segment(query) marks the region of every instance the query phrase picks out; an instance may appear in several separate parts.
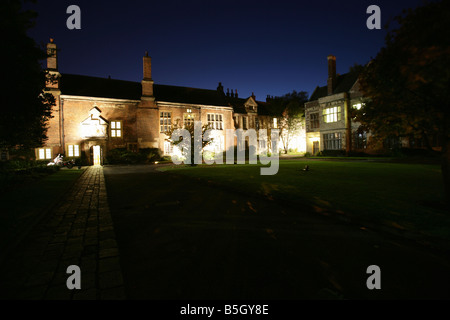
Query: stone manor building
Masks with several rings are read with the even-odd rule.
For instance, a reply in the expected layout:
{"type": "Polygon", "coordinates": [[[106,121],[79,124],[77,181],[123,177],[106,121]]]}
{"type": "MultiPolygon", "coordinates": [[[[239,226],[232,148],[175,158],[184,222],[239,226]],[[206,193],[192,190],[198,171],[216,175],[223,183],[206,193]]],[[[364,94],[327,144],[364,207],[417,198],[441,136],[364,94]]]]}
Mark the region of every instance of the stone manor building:
{"type": "Polygon", "coordinates": [[[224,137],[225,129],[259,129],[262,124],[273,128],[276,124],[267,113],[267,102],[257,101],[255,95],[245,98],[238,97],[237,89],[225,92],[220,82],[216,90],[202,89],[156,84],[152,77],[151,59],[146,52],[143,58],[143,77],[141,82],[136,82],[61,73],[58,69],[57,47],[52,38],[47,45],[48,54],[47,65],[49,73],[57,76],[58,82],[48,83],[47,88],[56,98],[56,105],[53,110],[53,118],[49,120],[48,139],[44,147],[36,149],[36,159],[50,160],[60,153],[68,157],[78,157],[84,152],[90,164],[102,164],[109,151],[116,148],[126,148],[132,151],[137,151],[142,148],[158,148],[164,156],[173,153],[173,146],[167,141],[164,133],[176,123],[183,126],[197,120],[210,125],[216,137],[212,146],[217,151],[223,151],[229,148],[224,137]]]}

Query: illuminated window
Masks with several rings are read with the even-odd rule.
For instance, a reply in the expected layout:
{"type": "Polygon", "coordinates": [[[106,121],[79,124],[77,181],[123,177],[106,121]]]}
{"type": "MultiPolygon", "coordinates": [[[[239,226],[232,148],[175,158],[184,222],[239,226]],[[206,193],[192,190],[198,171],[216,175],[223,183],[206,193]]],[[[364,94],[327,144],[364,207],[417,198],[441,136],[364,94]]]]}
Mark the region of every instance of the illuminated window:
{"type": "Polygon", "coordinates": [[[40,160],[44,160],[51,159],[52,157],[52,153],[51,148],[40,148],[38,149],[37,150],[38,159],[40,160]]]}
{"type": "Polygon", "coordinates": [[[188,113],[192,113],[192,109],[189,108],[185,111],[188,113]]]}
{"type": "Polygon", "coordinates": [[[223,115],[221,114],[207,114],[207,121],[210,129],[223,130],[223,115]]]}
{"type": "Polygon", "coordinates": [[[277,128],[277,118],[273,118],[273,128],[277,128]]]}
{"type": "Polygon", "coordinates": [[[310,129],[315,129],[319,128],[319,113],[311,113],[310,116],[310,129]]]}
{"type": "Polygon", "coordinates": [[[247,121],[247,117],[242,117],[243,129],[247,129],[248,126],[247,121]]]}
{"type": "Polygon", "coordinates": [[[341,107],[330,107],[332,108],[327,108],[323,110],[323,120],[325,123],[329,123],[336,122],[341,120],[341,107]]]}
{"type": "Polygon", "coordinates": [[[68,145],[67,148],[68,157],[79,157],[80,155],[79,145],[68,145]]]}
{"type": "Polygon", "coordinates": [[[111,121],[111,137],[122,137],[122,125],[121,121],[111,121]]]}
{"type": "Polygon", "coordinates": [[[171,155],[173,152],[173,144],[171,142],[167,141],[165,141],[164,144],[164,154],[167,155],[171,155]]]}
{"type": "MultiPolygon", "coordinates": [[[[184,114],[184,118],[183,122],[185,128],[186,127],[190,126],[194,124],[194,115],[190,113],[186,114],[184,114]]],[[[188,110],[190,110],[189,108],[188,110]]]]}
{"type": "Polygon", "coordinates": [[[255,118],[255,129],[258,130],[259,130],[259,119],[257,118],[255,118]]]}
{"type": "Polygon", "coordinates": [[[160,132],[167,132],[171,130],[171,112],[160,112],[160,132]]]}
{"type": "Polygon", "coordinates": [[[338,150],[342,149],[342,134],[340,133],[326,133],[328,134],[323,134],[323,138],[324,148],[326,150],[338,150]]]}

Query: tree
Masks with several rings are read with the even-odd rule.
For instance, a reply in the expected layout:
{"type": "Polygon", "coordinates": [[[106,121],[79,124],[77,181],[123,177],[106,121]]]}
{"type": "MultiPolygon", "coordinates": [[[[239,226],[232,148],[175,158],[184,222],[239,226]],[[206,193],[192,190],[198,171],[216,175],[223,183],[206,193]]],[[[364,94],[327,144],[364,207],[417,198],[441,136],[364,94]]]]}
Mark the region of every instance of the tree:
{"type": "Polygon", "coordinates": [[[303,91],[297,92],[294,90],[292,93],[288,93],[280,97],[276,97],[270,100],[269,104],[269,108],[271,115],[277,118],[277,124],[280,130],[280,136],[285,153],[288,153],[290,143],[292,138],[298,131],[301,127],[304,121],[304,103],[308,101],[307,93],[303,91]]]}
{"type": "Polygon", "coordinates": [[[375,138],[382,139],[392,136],[401,136],[412,135],[425,141],[431,149],[430,136],[438,137],[442,145],[442,172],[447,199],[450,199],[450,75],[450,1],[446,0],[439,2],[433,2],[417,8],[403,11],[403,14],[394,19],[399,24],[394,28],[388,31],[385,41],[385,45],[371,62],[364,69],[359,79],[362,91],[370,99],[356,114],[364,129],[371,131],[375,138]]]}
{"type": "Polygon", "coordinates": [[[0,4],[0,27],[3,45],[1,50],[2,72],[4,76],[2,102],[0,106],[0,148],[32,148],[42,146],[46,139],[47,122],[51,117],[51,109],[55,102],[53,95],[44,91],[46,85],[47,75],[39,62],[47,57],[46,51],[38,46],[33,39],[27,35],[27,30],[33,26],[36,13],[29,11],[22,11],[20,0],[2,0],[0,4]]]}
{"type": "Polygon", "coordinates": [[[198,128],[202,135],[195,135],[195,122],[192,122],[183,126],[177,121],[165,134],[168,138],[164,139],[173,145],[178,146],[184,142],[183,137],[181,137],[177,140],[172,140],[172,135],[176,130],[181,129],[185,129],[189,132],[190,138],[190,162],[191,166],[195,166],[195,153],[197,152],[201,157],[203,151],[205,147],[213,142],[214,138],[209,134],[210,126],[207,124],[202,126],[201,123],[198,128]],[[196,148],[196,142],[201,149],[196,148]]]}

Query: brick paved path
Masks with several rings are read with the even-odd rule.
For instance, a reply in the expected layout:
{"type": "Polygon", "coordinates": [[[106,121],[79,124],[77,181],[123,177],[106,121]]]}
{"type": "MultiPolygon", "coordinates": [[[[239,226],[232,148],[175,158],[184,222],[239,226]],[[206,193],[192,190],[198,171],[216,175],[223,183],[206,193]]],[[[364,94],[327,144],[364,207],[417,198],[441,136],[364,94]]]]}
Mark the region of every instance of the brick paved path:
{"type": "Polygon", "coordinates": [[[75,184],[64,200],[39,223],[21,243],[8,260],[4,261],[0,276],[0,297],[4,299],[125,299],[122,275],[119,260],[119,254],[112,221],[109,209],[102,167],[88,167],[75,184]],[[65,273],[69,265],[78,265],[81,270],[81,290],[69,290],[65,284],[70,274],[65,273]]]}

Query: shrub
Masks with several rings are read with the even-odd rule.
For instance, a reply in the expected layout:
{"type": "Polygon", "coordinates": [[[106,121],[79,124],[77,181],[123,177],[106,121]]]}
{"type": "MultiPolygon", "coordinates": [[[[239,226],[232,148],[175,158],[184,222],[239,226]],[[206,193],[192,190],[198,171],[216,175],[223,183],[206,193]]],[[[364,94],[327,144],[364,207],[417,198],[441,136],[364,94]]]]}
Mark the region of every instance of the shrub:
{"type": "Polygon", "coordinates": [[[139,152],[134,152],[130,151],[125,148],[117,148],[108,151],[106,158],[106,164],[134,164],[150,162],[156,161],[160,159],[161,157],[159,149],[155,148],[144,148],[139,150],[139,152]]]}
{"type": "Polygon", "coordinates": [[[329,157],[327,156],[336,157],[340,157],[345,156],[345,150],[323,150],[318,153],[317,156],[324,156],[329,157]]]}

